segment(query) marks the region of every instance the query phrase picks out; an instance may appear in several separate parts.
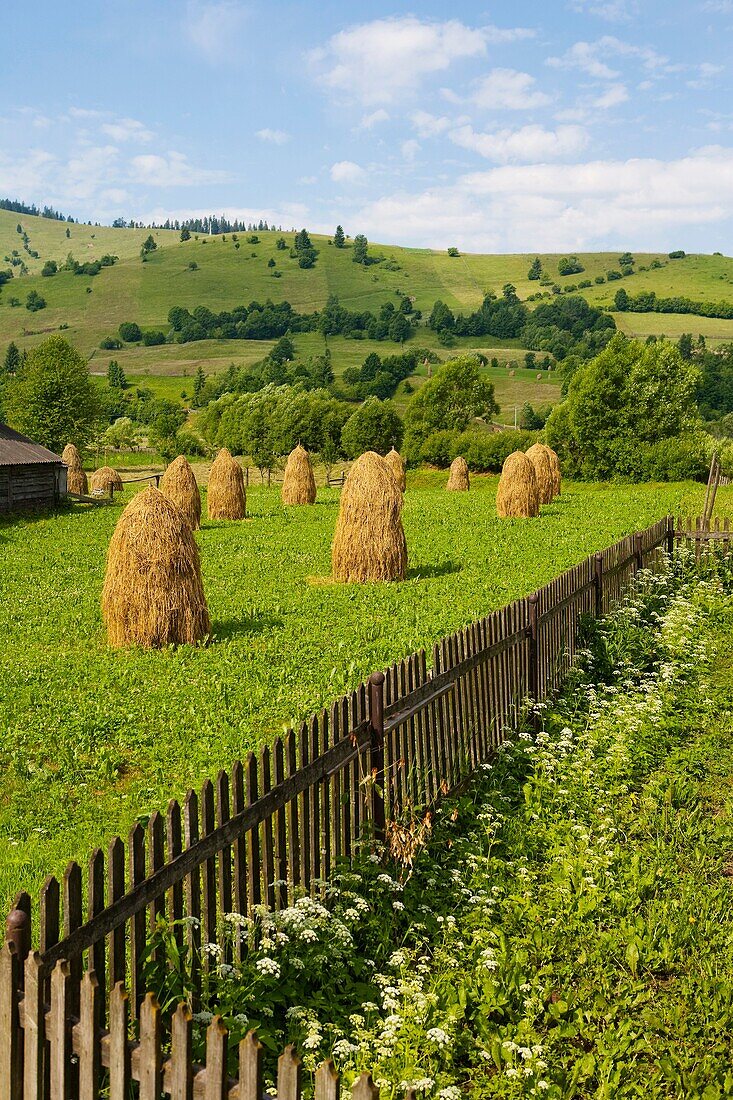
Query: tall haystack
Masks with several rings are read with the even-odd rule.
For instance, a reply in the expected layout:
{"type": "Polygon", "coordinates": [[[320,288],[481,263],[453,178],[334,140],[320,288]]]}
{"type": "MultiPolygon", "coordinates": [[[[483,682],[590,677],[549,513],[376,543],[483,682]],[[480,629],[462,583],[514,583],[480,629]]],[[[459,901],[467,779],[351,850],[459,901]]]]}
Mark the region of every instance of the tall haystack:
{"type": "Polygon", "coordinates": [[[450,469],[448,482],[445,488],[449,491],[468,491],[470,488],[470,481],[468,464],[463,457],[459,456],[453,460],[450,469]]]}
{"type": "Polygon", "coordinates": [[[534,464],[522,451],[515,451],[508,456],[503,465],[496,498],[497,515],[501,518],[510,517],[535,517],[539,515],[540,501],[534,464]]]}
{"type": "Polygon", "coordinates": [[[204,638],[210,633],[210,621],[201,577],[199,553],[192,530],[179,509],[157,489],[149,487],[136,495],[123,511],[110,541],[101,605],[110,645],[116,647],[135,645],[158,648],[172,644],[192,644],[204,638]]]}
{"type": "Polygon", "coordinates": [[[109,466],[105,466],[98,469],[91,474],[91,490],[100,490],[105,492],[116,491],[122,491],[124,487],[122,480],[118,472],[109,466]]]}
{"type": "Polygon", "coordinates": [[[284,505],[310,505],[316,502],[316,485],[310,455],[299,443],[289,456],[285,468],[282,489],[282,501],[284,505]]]}
{"type": "Polygon", "coordinates": [[[193,531],[199,528],[201,517],[201,497],[194,473],[185,456],[181,455],[169,464],[160,482],[160,491],[179,508],[184,515],[193,531]]]}
{"type": "Polygon", "coordinates": [[[534,467],[537,481],[537,486],[540,498],[540,504],[546,504],[551,503],[554,497],[554,479],[551,461],[546,446],[541,443],[536,443],[525,452],[527,457],[532,463],[534,467]]]}
{"type": "Polygon", "coordinates": [[[68,443],[62,453],[62,460],[67,467],[67,489],[69,493],[84,495],[88,494],[88,485],[87,476],[83,468],[80,454],[75,445],[68,443]]]}
{"type": "Polygon", "coordinates": [[[402,504],[402,493],[391,470],[379,455],[370,451],[361,455],[351,468],[342,490],[339,513],[332,546],[333,577],[340,582],[367,582],[404,580],[407,569],[407,548],[401,516],[402,504]]]}
{"type": "Polygon", "coordinates": [[[405,493],[406,485],[405,463],[398,451],[393,447],[387,454],[384,459],[387,466],[391,469],[401,491],[405,493]]]}
{"type": "Polygon", "coordinates": [[[548,453],[553,477],[553,497],[560,495],[561,489],[561,472],[559,458],[557,454],[552,448],[545,444],[545,448],[548,453]]]}
{"type": "Polygon", "coordinates": [[[234,459],[228,449],[222,447],[211,467],[207,490],[207,511],[210,519],[238,520],[246,517],[246,493],[242,468],[234,459]]]}

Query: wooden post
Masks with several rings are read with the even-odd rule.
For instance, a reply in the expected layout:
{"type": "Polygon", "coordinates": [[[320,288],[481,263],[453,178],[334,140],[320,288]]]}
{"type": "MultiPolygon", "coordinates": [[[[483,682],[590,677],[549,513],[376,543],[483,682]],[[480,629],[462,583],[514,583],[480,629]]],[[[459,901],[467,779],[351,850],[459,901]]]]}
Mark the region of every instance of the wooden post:
{"type": "Polygon", "coordinates": [[[671,557],[674,550],[674,519],[671,515],[667,517],[666,548],[666,552],[671,557]]]}
{"type": "Polygon", "coordinates": [[[30,950],[31,929],[30,916],[24,909],[14,908],[10,912],[6,920],[6,942],[13,945],[17,956],[22,967],[30,950]]]}
{"type": "Polygon", "coordinates": [[[641,533],[634,534],[634,574],[635,574],[644,567],[643,552],[643,537],[641,533]]]}
{"type": "Polygon", "coordinates": [[[595,598],[595,614],[596,618],[601,619],[603,612],[603,557],[602,553],[596,553],[594,557],[594,576],[595,598]]]}
{"type": "Polygon", "coordinates": [[[539,702],[539,674],[538,651],[538,634],[539,618],[538,609],[539,597],[536,592],[527,597],[528,611],[529,661],[529,691],[531,699],[535,703],[539,702]]]}
{"type": "Polygon", "coordinates": [[[20,1100],[23,1088],[22,1071],[23,1045],[19,1016],[19,1003],[20,964],[15,943],[9,940],[0,951],[0,1100],[20,1100]]]}
{"type": "Polygon", "coordinates": [[[370,795],[371,819],[375,838],[380,839],[384,836],[385,822],[384,785],[384,686],[385,678],[383,673],[379,672],[371,675],[369,679],[369,716],[371,740],[370,745],[371,778],[370,795]]]}

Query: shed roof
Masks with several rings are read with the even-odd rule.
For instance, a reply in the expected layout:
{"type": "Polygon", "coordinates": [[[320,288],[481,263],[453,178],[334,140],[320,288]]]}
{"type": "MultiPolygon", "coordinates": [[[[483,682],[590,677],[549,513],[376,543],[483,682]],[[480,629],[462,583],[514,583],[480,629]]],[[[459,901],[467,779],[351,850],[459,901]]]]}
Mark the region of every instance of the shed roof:
{"type": "Polygon", "coordinates": [[[0,466],[39,464],[58,464],[63,463],[61,457],[44,447],[0,422],[0,466]]]}

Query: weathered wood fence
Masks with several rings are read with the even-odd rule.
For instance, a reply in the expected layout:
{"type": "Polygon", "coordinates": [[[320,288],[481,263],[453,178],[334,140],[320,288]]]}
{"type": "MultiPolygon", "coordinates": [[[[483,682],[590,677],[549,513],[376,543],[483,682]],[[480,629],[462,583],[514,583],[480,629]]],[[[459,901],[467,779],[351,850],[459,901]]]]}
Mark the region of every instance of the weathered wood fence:
{"type": "MultiPolygon", "coordinates": [[[[35,905],[28,893],[20,893],[8,918],[6,943],[0,954],[0,1100],[65,1099],[78,1055],[79,1097],[94,1098],[101,1066],[113,1066],[111,1099],[122,1098],[129,1075],[140,1082],[140,1099],[158,1097],[162,1086],[174,1097],[225,1097],[230,1086],[208,1071],[193,1072],[188,1054],[175,1055],[161,1068],[159,1015],[142,982],[147,932],[161,915],[176,923],[175,934],[189,949],[195,981],[190,1009],[197,1010],[208,957],[201,944],[217,943],[217,926],[223,913],[251,913],[255,906],[286,907],[302,891],[318,892],[338,860],[350,858],[360,846],[384,835],[386,822],[399,819],[406,807],[426,807],[463,781],[518,726],[531,703],[540,703],[558,689],[574,657],[580,615],[602,616],[618,603],[631,577],[643,567],[652,567],[679,542],[733,537],[729,530],[702,532],[700,524],[677,525],[669,516],[579,563],[527,598],[519,599],[435,644],[430,667],[423,650],[377,674],[304,724],[206,783],[131,830],[126,844],[119,838],[92,853],[85,876],[79,863],[70,863],[61,882],[49,876],[35,905]],[[130,1051],[124,1044],[128,1015],[139,1024],[140,1044],[130,1051]]],[[[190,1051],[190,1022],[181,1008],[174,1019],[173,1050],[190,1051]]],[[[234,1097],[255,1100],[250,1046],[234,1097]]],[[[226,1037],[219,1026],[209,1031],[209,1056],[219,1066],[226,1037]]],[[[330,1070],[322,1075],[319,1097],[338,1095],[330,1070]]],[[[221,946],[242,958],[246,944],[241,940],[221,946]]],[[[279,1094],[283,1100],[299,1095],[288,1084],[279,1094]]],[[[364,1079],[359,1096],[377,1095],[364,1079]]]]}

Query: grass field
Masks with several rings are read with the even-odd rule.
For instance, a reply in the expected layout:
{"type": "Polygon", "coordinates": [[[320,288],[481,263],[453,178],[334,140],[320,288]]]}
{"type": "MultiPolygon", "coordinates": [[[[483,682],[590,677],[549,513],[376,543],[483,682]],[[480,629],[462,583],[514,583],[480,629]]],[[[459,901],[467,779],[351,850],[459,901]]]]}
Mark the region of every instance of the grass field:
{"type": "MultiPolygon", "coordinates": [[[[0,524],[0,620],[4,641],[0,662],[0,725],[5,732],[0,747],[0,898],[5,903],[20,886],[37,887],[47,872],[59,872],[71,856],[81,857],[115,832],[125,832],[139,814],[149,812],[351,687],[365,675],[543,583],[578,559],[670,511],[699,512],[703,490],[691,484],[654,486],[566,485],[561,498],[535,522],[496,521],[494,510],[496,479],[475,477],[469,496],[442,493],[445,474],[427,471],[412,475],[404,509],[411,570],[405,584],[361,587],[329,585],[330,547],[338,500],[336,490],[319,490],[318,504],[310,509],[283,509],[277,491],[255,488],[248,497],[252,519],[241,524],[205,523],[199,539],[214,636],[211,646],[160,652],[109,652],[98,609],[106,549],[120,505],[0,524]]],[[[733,490],[721,490],[721,503],[733,509],[733,490]]]]}

